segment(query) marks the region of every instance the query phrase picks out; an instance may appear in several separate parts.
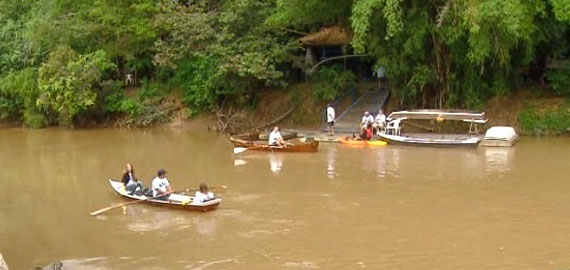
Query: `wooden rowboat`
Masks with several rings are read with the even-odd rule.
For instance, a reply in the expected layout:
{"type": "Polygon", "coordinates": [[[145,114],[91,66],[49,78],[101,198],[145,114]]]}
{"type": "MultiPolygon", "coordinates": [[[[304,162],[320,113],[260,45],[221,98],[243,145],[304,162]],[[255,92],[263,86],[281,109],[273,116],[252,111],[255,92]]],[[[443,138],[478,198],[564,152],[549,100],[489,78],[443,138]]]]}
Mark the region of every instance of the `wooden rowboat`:
{"type": "Polygon", "coordinates": [[[237,147],[243,147],[249,150],[261,151],[276,152],[317,152],[318,150],[319,142],[312,139],[302,138],[298,139],[288,140],[287,142],[291,144],[285,147],[270,146],[264,141],[251,141],[235,138],[230,135],[230,141],[237,147]]]}
{"type": "MultiPolygon", "coordinates": [[[[160,206],[182,209],[182,210],[197,211],[203,212],[210,211],[217,209],[222,200],[221,198],[217,198],[203,203],[194,203],[193,201],[194,197],[181,194],[174,194],[173,192],[170,196],[168,201],[158,200],[148,200],[143,203],[145,203],[160,206]]],[[[127,199],[134,200],[145,200],[147,197],[143,195],[141,196],[131,195],[126,193],[123,184],[119,181],[115,181],[109,178],[109,182],[114,191],[122,197],[127,199]]]]}
{"type": "MultiPolygon", "coordinates": [[[[268,140],[269,136],[269,133],[249,132],[245,133],[237,134],[233,137],[235,138],[248,141],[252,141],[259,140],[263,141],[264,140],[268,140]]],[[[297,138],[298,138],[297,134],[298,133],[294,131],[290,131],[284,130],[286,131],[280,131],[281,134],[283,139],[286,140],[297,138]]]]}

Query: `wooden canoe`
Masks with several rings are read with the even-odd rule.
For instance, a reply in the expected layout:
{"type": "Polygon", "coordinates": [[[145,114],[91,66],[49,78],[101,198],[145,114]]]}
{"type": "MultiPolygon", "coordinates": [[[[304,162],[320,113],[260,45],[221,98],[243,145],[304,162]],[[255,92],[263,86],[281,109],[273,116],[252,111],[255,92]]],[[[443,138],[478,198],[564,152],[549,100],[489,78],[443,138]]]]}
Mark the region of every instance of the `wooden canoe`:
{"type": "Polygon", "coordinates": [[[289,140],[287,142],[292,144],[285,147],[270,146],[264,141],[251,141],[235,138],[230,135],[230,141],[237,147],[242,147],[257,151],[280,152],[317,152],[318,150],[319,142],[312,139],[308,140],[305,138],[289,140]]]}
{"type": "MultiPolygon", "coordinates": [[[[243,133],[234,135],[234,139],[235,138],[248,141],[260,140],[262,141],[264,140],[268,140],[269,136],[269,133],[249,132],[245,133],[243,133]]],[[[287,140],[297,138],[297,132],[293,131],[281,131],[281,134],[284,140],[287,140]]]]}
{"type": "MultiPolygon", "coordinates": [[[[202,212],[211,211],[217,209],[222,200],[221,198],[217,198],[203,203],[193,203],[192,201],[194,197],[181,194],[170,194],[169,201],[157,200],[148,200],[142,203],[181,209],[183,210],[196,211],[202,212]]],[[[114,191],[122,197],[131,200],[143,200],[147,198],[146,196],[142,195],[143,196],[130,195],[125,192],[124,185],[119,181],[115,181],[109,178],[109,182],[114,191]]]]}

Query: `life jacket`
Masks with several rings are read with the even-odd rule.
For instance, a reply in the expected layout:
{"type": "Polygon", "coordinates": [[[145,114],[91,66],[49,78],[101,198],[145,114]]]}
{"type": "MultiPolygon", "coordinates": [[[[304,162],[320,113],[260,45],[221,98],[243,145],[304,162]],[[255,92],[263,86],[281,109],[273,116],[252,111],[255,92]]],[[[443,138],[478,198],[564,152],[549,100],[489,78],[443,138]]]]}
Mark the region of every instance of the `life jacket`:
{"type": "Polygon", "coordinates": [[[365,136],[366,140],[368,140],[372,139],[373,135],[373,129],[370,127],[369,126],[366,130],[366,134],[365,136]]]}

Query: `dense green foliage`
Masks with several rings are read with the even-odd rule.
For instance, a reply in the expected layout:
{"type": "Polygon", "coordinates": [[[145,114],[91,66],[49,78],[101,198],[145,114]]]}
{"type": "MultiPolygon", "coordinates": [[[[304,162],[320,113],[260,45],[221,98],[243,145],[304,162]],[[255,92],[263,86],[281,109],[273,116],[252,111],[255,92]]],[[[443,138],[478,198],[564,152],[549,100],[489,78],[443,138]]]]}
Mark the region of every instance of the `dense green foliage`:
{"type": "Polygon", "coordinates": [[[561,69],[553,71],[547,72],[546,76],[550,83],[553,91],[555,94],[562,95],[570,96],[570,67],[566,67],[561,69]]]}
{"type": "MultiPolygon", "coordinates": [[[[351,52],[369,55],[375,66],[385,68],[396,98],[403,107],[449,107],[482,108],[488,98],[507,93],[521,84],[547,80],[556,94],[569,95],[568,69],[552,70],[546,68],[549,61],[569,59],[570,53],[570,0],[259,0],[2,0],[0,4],[0,118],[20,119],[26,125],[37,127],[48,125],[72,125],[82,118],[113,115],[148,118],[143,115],[157,114],[166,95],[177,94],[192,112],[215,107],[224,99],[246,106],[255,102],[255,93],[268,86],[280,87],[297,80],[303,66],[298,64],[304,53],[298,39],[301,33],[312,32],[327,26],[340,26],[352,34],[351,52]],[[126,84],[127,73],[134,80],[130,86],[126,84]]],[[[329,100],[354,83],[354,73],[337,71],[330,65],[323,65],[309,80],[318,80],[313,95],[320,99],[329,100]]]]}
{"type": "Polygon", "coordinates": [[[343,92],[354,87],[356,84],[356,78],[353,72],[349,70],[344,72],[341,65],[335,65],[330,67],[324,67],[320,69],[313,75],[313,79],[315,82],[314,87],[315,89],[313,93],[318,100],[327,101],[331,101],[343,94],[343,92]]]}

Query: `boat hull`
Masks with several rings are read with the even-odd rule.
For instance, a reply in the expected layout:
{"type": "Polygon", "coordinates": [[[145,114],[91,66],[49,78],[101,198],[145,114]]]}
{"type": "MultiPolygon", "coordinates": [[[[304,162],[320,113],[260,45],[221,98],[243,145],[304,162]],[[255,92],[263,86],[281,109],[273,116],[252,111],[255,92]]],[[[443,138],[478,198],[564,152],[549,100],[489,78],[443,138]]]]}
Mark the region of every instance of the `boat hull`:
{"type": "Polygon", "coordinates": [[[259,141],[248,141],[231,137],[230,136],[230,141],[237,147],[243,147],[248,148],[248,150],[262,151],[271,152],[317,152],[318,150],[319,142],[312,140],[307,142],[303,142],[299,140],[295,140],[295,142],[291,145],[286,147],[282,147],[270,146],[266,143],[259,141]]]}
{"type": "Polygon", "coordinates": [[[428,147],[451,148],[466,148],[477,147],[480,141],[480,138],[473,137],[471,138],[458,140],[446,139],[419,138],[415,138],[403,136],[390,135],[386,134],[381,134],[380,137],[389,144],[422,147],[428,147]]]}
{"type": "Polygon", "coordinates": [[[483,139],[479,145],[481,146],[490,147],[510,147],[517,143],[519,139],[519,135],[504,140],[490,139],[483,139]]]}
{"type": "MultiPolygon", "coordinates": [[[[203,212],[212,211],[217,209],[222,200],[223,199],[217,198],[216,199],[203,203],[198,204],[179,202],[172,201],[152,200],[147,200],[142,203],[153,205],[165,207],[184,210],[189,211],[194,211],[203,212]]],[[[123,198],[130,200],[142,200],[146,199],[146,196],[141,196],[131,195],[124,193],[123,185],[121,182],[110,179],[109,178],[109,182],[114,191],[123,198]]],[[[192,200],[193,196],[178,195],[179,196],[185,196],[192,200]]]]}
{"type": "Polygon", "coordinates": [[[384,146],[388,144],[384,141],[377,141],[379,140],[373,141],[353,140],[349,138],[342,138],[341,140],[340,138],[340,143],[345,145],[356,146],[362,146],[360,147],[369,146],[373,147],[384,146]]]}

